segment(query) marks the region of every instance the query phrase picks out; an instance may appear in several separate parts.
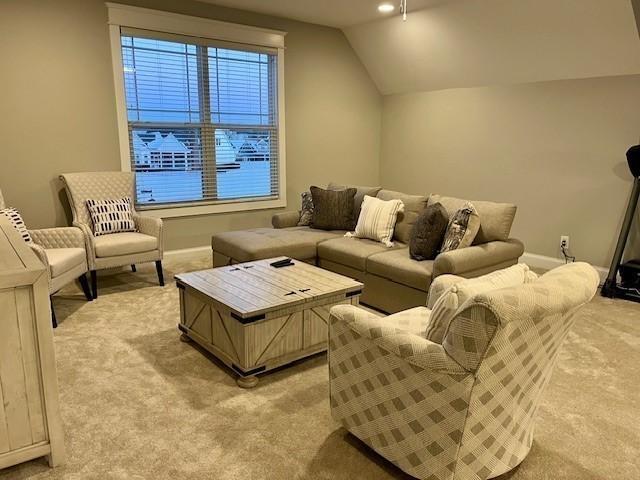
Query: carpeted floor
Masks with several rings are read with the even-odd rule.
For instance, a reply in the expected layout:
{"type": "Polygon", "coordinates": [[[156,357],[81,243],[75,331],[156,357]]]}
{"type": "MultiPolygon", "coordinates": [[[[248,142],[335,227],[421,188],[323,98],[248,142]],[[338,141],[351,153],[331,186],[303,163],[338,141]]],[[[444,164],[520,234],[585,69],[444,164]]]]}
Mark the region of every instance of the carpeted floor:
{"type": "MultiPolygon", "coordinates": [[[[263,377],[255,390],[241,390],[230,373],[191,344],[180,343],[176,326],[179,315],[177,290],[171,280],[173,273],[208,268],[209,257],[186,263],[166,262],[167,287],[157,287],[153,265],[140,266],[137,274],[125,272],[101,278],[101,298],[88,304],[75,288],[56,297],[54,303],[60,325],[55,335],[62,414],[66,433],[67,465],[51,470],[43,459],[0,471],[0,479],[243,479],[403,479],[408,477],[374,454],[332,421],[328,409],[326,359],[323,354],[263,377]]],[[[640,387],[640,305],[598,297],[583,309],[564,349],[541,408],[534,447],[521,466],[501,479],[640,479],[640,387]]]]}

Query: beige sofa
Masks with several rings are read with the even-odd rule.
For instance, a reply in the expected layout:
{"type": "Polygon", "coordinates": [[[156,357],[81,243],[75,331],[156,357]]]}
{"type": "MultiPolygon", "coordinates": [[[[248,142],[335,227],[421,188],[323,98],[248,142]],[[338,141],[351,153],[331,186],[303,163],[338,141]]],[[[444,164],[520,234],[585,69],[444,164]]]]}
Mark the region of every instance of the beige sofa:
{"type": "MultiPolygon", "coordinates": [[[[429,196],[413,195],[381,189],[376,196],[384,200],[399,198],[405,203],[405,211],[398,219],[394,234],[394,246],[389,248],[380,243],[369,240],[344,237],[345,231],[327,231],[297,226],[300,212],[285,212],[273,215],[273,227],[220,233],[212,236],[213,264],[217,266],[279,256],[289,256],[362,281],[366,285],[360,301],[382,311],[392,313],[425,304],[432,280],[441,274],[454,274],[465,277],[474,277],[515,264],[524,251],[523,244],[519,240],[508,238],[516,211],[516,205],[481,201],[472,201],[480,216],[481,228],[472,246],[438,255],[435,260],[415,261],[410,258],[408,244],[412,226],[417,216],[429,203],[440,202],[451,216],[466,201],[462,199],[433,195],[429,196]]],[[[371,187],[358,187],[362,191],[371,187]]]]}

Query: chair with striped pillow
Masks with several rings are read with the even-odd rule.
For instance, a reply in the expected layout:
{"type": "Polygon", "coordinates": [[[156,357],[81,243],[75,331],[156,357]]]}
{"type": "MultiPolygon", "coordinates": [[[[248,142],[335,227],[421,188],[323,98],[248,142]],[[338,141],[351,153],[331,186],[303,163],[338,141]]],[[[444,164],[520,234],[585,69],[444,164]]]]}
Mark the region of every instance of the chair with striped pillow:
{"type": "Polygon", "coordinates": [[[163,250],[163,224],[162,219],[139,215],[130,199],[134,198],[134,175],[130,172],[83,172],[62,174],[60,178],[65,186],[73,216],[73,225],[81,229],[87,241],[88,260],[94,298],[98,297],[97,280],[97,270],[130,265],[135,273],[137,264],[147,262],[155,262],[159,282],[162,287],[164,283],[162,266],[163,250]],[[129,215],[119,216],[113,223],[109,223],[109,218],[116,215],[100,215],[108,211],[112,213],[122,212],[121,208],[126,202],[130,208],[129,215]],[[89,206],[97,208],[93,220],[89,206]],[[97,226],[94,221],[105,222],[97,226]]]}
{"type": "MultiPolygon", "coordinates": [[[[51,297],[57,292],[73,281],[78,280],[88,301],[92,301],[92,296],[86,276],[88,268],[85,238],[80,229],[75,227],[60,227],[32,230],[28,230],[16,209],[6,207],[1,190],[0,192],[0,212],[9,217],[11,222],[47,269],[49,292],[51,297]]],[[[51,307],[53,327],[58,327],[52,301],[51,307]]]]}

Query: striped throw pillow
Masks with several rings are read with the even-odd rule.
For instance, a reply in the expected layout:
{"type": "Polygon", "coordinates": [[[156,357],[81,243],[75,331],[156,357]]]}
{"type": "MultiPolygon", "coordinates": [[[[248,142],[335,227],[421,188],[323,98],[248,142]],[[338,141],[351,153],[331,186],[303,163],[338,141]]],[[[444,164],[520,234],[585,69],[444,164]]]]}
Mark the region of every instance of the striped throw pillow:
{"type": "Polygon", "coordinates": [[[0,210],[0,214],[2,214],[7,217],[13,226],[19,233],[25,242],[32,243],[31,237],[21,216],[18,211],[14,208],[5,208],[0,210]]]}
{"type": "Polygon", "coordinates": [[[123,232],[135,232],[136,228],[132,213],[131,200],[128,196],[118,199],[96,200],[87,200],[86,203],[88,209],[93,223],[93,232],[95,236],[123,232]]]}
{"type": "Polygon", "coordinates": [[[355,231],[354,233],[347,233],[346,236],[371,239],[382,243],[389,247],[393,246],[392,238],[398,214],[404,211],[404,205],[402,201],[397,199],[385,201],[366,195],[364,198],[355,231]]]}

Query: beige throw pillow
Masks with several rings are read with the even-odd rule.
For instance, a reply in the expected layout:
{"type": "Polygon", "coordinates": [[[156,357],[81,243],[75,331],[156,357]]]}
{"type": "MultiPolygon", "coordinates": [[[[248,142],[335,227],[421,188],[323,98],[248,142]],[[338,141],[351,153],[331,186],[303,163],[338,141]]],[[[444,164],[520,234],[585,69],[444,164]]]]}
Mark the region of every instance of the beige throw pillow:
{"type": "Polygon", "coordinates": [[[442,343],[449,324],[466,301],[478,294],[497,289],[516,286],[535,281],[539,277],[525,264],[519,264],[478,277],[469,279],[464,279],[452,286],[437,299],[431,312],[429,325],[425,333],[426,338],[437,343],[442,343]]]}
{"type": "Polygon", "coordinates": [[[398,214],[404,210],[404,203],[400,200],[394,200],[384,201],[368,195],[364,197],[361,210],[354,233],[348,233],[344,236],[371,239],[382,243],[389,247],[393,246],[392,238],[398,214]]]}

